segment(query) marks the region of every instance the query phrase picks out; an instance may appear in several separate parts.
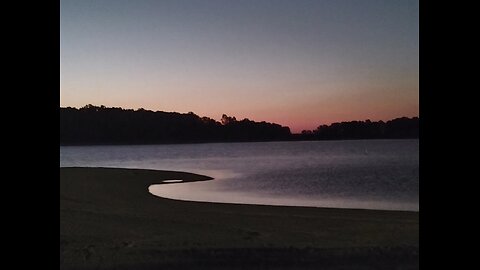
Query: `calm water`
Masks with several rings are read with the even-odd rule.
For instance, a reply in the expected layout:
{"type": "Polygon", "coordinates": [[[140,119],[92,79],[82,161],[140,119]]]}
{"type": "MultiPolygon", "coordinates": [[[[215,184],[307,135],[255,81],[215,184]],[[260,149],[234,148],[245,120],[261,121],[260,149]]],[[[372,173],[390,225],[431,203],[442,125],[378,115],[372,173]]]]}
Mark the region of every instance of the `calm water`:
{"type": "Polygon", "coordinates": [[[265,204],[309,206],[380,209],[413,210],[418,212],[419,154],[419,140],[359,140],[353,141],[286,142],[250,143],[230,143],[130,146],[72,146],[60,148],[60,163],[61,167],[80,166],[88,166],[138,168],[184,171],[207,175],[215,178],[215,180],[202,182],[150,186],[150,193],[164,197],[187,200],[265,204]]]}

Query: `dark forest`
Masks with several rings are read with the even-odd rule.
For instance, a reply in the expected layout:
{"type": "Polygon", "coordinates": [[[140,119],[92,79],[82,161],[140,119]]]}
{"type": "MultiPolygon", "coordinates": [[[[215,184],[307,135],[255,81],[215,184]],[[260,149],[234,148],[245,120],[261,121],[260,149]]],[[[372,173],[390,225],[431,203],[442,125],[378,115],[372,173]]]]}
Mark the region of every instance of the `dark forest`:
{"type": "Polygon", "coordinates": [[[195,143],[216,142],[242,142],[265,141],[316,140],[378,139],[388,139],[419,138],[419,117],[410,118],[402,117],[385,122],[381,121],[373,122],[369,120],[334,123],[330,125],[320,125],[317,129],[309,131],[305,130],[298,134],[292,134],[289,128],[278,124],[265,122],[256,122],[248,119],[238,120],[234,117],[223,115],[220,122],[207,117],[200,117],[192,112],[184,113],[156,111],[141,109],[136,110],[113,107],[87,105],[79,109],[69,107],[60,109],[60,145],[135,144],[195,143]]]}

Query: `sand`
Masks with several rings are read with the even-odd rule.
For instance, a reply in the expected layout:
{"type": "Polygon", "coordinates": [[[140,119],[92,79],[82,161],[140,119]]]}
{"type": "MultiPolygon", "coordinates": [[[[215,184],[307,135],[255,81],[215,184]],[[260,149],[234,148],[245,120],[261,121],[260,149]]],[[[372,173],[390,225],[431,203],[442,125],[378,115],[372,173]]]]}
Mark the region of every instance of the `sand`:
{"type": "Polygon", "coordinates": [[[203,181],[212,179],[206,176],[180,172],[128,169],[98,168],[60,168],[60,269],[418,269],[418,247],[419,243],[418,212],[275,206],[247,205],[181,201],[156,197],[148,192],[148,187],[153,184],[160,184],[163,180],[203,181]]]}

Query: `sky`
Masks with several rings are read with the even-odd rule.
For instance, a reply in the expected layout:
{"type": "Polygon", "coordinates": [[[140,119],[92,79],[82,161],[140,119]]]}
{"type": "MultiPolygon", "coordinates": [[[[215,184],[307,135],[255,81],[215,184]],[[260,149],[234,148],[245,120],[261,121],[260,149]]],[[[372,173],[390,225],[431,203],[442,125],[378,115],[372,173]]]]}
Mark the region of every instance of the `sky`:
{"type": "Polygon", "coordinates": [[[314,129],[320,125],[343,121],[361,120],[384,121],[403,116],[410,117],[419,115],[419,12],[418,1],[402,0],[257,0],[134,0],[61,0],[60,29],[60,107],[81,107],[88,104],[135,109],[141,108],[157,111],[191,112],[218,120],[225,114],[241,119],[272,122],[291,127],[292,132],[314,129]]]}

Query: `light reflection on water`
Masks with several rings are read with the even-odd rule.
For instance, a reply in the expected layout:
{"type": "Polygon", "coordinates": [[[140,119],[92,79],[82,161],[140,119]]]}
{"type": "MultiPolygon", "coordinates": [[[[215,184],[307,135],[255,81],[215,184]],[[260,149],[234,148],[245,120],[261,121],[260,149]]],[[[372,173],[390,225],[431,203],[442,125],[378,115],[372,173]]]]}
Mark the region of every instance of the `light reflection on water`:
{"type": "Polygon", "coordinates": [[[110,146],[61,147],[61,166],[84,166],[137,168],[184,171],[211,176],[214,180],[204,182],[184,183],[151,186],[150,191],[154,194],[163,197],[186,200],[283,205],[409,210],[418,211],[418,140],[370,140],[364,141],[281,142],[249,143],[188,144],[178,145],[110,146]]]}
{"type": "Polygon", "coordinates": [[[319,198],[280,196],[272,194],[266,196],[262,194],[252,192],[230,191],[222,191],[215,188],[215,183],[207,183],[211,181],[204,182],[196,182],[167,185],[153,185],[149,187],[149,192],[156,196],[179,200],[205,202],[234,203],[247,204],[270,205],[299,206],[322,207],[342,208],[365,209],[397,210],[414,211],[418,211],[418,204],[416,203],[385,201],[348,198],[335,198],[331,197],[319,198]]]}

